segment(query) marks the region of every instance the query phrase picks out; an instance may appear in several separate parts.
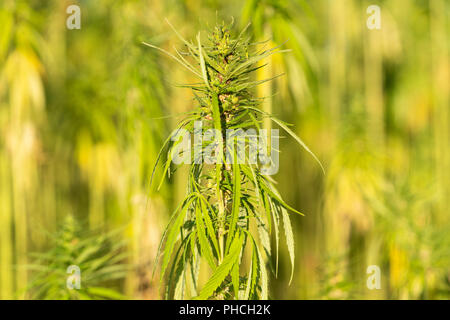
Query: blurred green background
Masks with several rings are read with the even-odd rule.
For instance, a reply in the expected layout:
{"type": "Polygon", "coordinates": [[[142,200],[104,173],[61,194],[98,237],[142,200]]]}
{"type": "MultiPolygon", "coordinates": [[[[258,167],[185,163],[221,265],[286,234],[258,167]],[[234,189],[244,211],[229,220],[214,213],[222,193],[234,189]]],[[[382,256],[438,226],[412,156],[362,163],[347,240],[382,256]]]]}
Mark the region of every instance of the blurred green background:
{"type": "Polygon", "coordinates": [[[289,139],[281,140],[280,171],[275,177],[286,200],[306,215],[293,217],[296,240],[296,273],[292,284],[288,287],[289,261],[286,248],[281,248],[280,275],[269,285],[272,299],[450,299],[450,200],[449,23],[450,2],[445,0],[407,0],[385,1],[343,0],[171,0],[129,1],[0,0],[0,299],[61,298],[110,298],[159,299],[161,290],[151,275],[159,240],[170,215],[185,193],[185,170],[181,167],[159,192],[149,189],[149,177],[161,144],[177,120],[175,116],[194,107],[191,92],[174,85],[194,81],[176,62],[141,44],[143,40],[171,51],[182,46],[164,20],[166,16],[185,38],[193,38],[198,31],[234,16],[236,33],[250,21],[249,33],[255,41],[270,39],[271,46],[283,44],[292,52],[272,56],[256,77],[263,79],[285,72],[284,76],[262,86],[255,94],[269,96],[262,108],[295,125],[295,131],[323,161],[327,174],[289,139]],[[81,285],[93,288],[88,294],[66,294],[66,267],[78,263],[81,267],[81,285]],[[81,29],[68,30],[66,8],[73,3],[81,8],[81,29]],[[381,270],[381,290],[368,290],[366,268],[377,264],[381,270]],[[381,7],[381,30],[371,30],[366,26],[368,5],[381,7]],[[83,267],[90,268],[92,276],[84,280],[83,267]]]}

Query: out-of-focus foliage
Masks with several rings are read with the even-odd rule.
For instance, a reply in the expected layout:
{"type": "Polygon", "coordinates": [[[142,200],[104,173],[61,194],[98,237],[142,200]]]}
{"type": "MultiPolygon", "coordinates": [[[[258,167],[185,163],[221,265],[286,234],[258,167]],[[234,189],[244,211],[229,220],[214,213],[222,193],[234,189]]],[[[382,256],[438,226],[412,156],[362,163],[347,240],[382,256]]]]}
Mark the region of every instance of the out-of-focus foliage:
{"type": "Polygon", "coordinates": [[[125,277],[128,268],[122,263],[127,254],[123,252],[124,246],[124,241],[117,237],[117,231],[104,234],[95,233],[87,234],[83,227],[69,216],[56,234],[49,234],[50,240],[50,250],[43,253],[37,253],[33,263],[28,267],[36,273],[30,282],[27,293],[31,299],[45,299],[56,300],[79,299],[87,300],[96,299],[124,299],[123,295],[116,290],[108,288],[107,284],[111,285],[114,281],[125,277]],[[84,272],[77,275],[78,270],[73,268],[78,268],[84,272]]]}
{"type": "MultiPolygon", "coordinates": [[[[159,149],[180,114],[191,110],[194,104],[189,89],[174,89],[175,84],[198,81],[167,59],[141,45],[144,40],[171,52],[178,40],[164,21],[165,17],[181,28],[180,33],[190,39],[199,31],[234,16],[237,31],[249,22],[252,41],[269,40],[268,47],[284,44],[292,52],[271,57],[268,65],[258,71],[255,80],[286,74],[264,85],[254,94],[266,97],[263,109],[290,123],[325,165],[325,177],[311,159],[297,149],[291,139],[282,139],[277,187],[291,205],[306,215],[292,219],[296,241],[295,272],[291,286],[289,250],[281,245],[278,281],[270,281],[270,297],[300,299],[386,298],[395,299],[448,299],[450,295],[449,205],[450,191],[449,21],[450,3],[445,0],[422,1],[298,0],[221,0],[79,1],[1,0],[0,5],[0,298],[31,298],[24,293],[37,273],[26,267],[33,262],[31,253],[56,249],[42,230],[55,234],[68,215],[79,221],[87,221],[89,230],[124,228],[126,263],[131,266],[123,279],[105,283],[127,297],[142,299],[163,297],[151,275],[161,233],[175,207],[184,197],[189,172],[182,167],[158,192],[148,190],[148,180],[159,149]],[[81,30],[66,29],[67,7],[75,3],[81,8],[81,30]],[[379,4],[381,11],[381,30],[369,30],[366,25],[368,5],[379,4]],[[366,268],[377,264],[381,270],[382,290],[368,290],[366,268]]],[[[202,272],[199,281],[204,283],[210,275],[202,272]]],[[[61,277],[68,267],[61,265],[61,277]]]]}

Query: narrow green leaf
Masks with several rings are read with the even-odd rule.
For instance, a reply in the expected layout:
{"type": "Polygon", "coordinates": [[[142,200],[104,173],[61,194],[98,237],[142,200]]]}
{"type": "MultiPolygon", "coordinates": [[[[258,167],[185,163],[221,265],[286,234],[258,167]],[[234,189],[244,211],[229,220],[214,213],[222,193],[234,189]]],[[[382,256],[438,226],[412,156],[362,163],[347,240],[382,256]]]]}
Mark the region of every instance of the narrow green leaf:
{"type": "MultiPolygon", "coordinates": [[[[208,207],[207,209],[206,203],[209,205],[202,195],[200,196],[203,198],[200,198],[202,209],[202,215],[205,219],[207,232],[209,236],[209,238],[212,242],[218,256],[220,254],[219,249],[218,243],[216,237],[216,231],[214,227],[211,219],[208,212],[208,207]]],[[[212,211],[212,207],[210,210],[212,211]]]]}
{"type": "Polygon", "coordinates": [[[255,242],[253,240],[252,247],[252,272],[250,290],[250,296],[248,297],[252,298],[255,296],[258,282],[258,277],[260,269],[259,262],[257,257],[256,248],[255,242]]]}
{"type": "Polygon", "coordinates": [[[185,269],[183,268],[177,282],[175,287],[174,298],[176,300],[182,300],[184,299],[185,291],[185,269]]]}
{"type": "Polygon", "coordinates": [[[239,260],[234,264],[231,275],[232,279],[233,286],[235,299],[239,299],[239,291],[240,281],[239,276],[240,278],[239,269],[239,260]]]}
{"type": "Polygon", "coordinates": [[[281,207],[281,210],[284,226],[286,238],[286,241],[290,258],[291,264],[291,273],[290,277],[289,284],[291,284],[293,278],[295,262],[295,257],[294,238],[291,223],[289,215],[285,209],[281,207]]]}
{"type": "Polygon", "coordinates": [[[242,298],[242,300],[248,300],[250,299],[251,287],[251,282],[253,275],[253,259],[251,259],[249,268],[249,272],[247,277],[247,281],[245,289],[244,295],[242,298]]]}
{"type": "Polygon", "coordinates": [[[258,216],[257,217],[257,226],[259,238],[262,245],[265,251],[267,256],[271,255],[270,235],[265,222],[263,218],[258,216]]]}
{"type": "Polygon", "coordinates": [[[276,262],[275,273],[277,277],[278,272],[279,252],[279,215],[278,211],[266,196],[267,201],[269,202],[272,209],[273,214],[272,214],[275,232],[276,248],[276,262]]]}
{"type": "Polygon", "coordinates": [[[195,46],[183,38],[178,32],[172,25],[167,18],[165,20],[166,22],[172,29],[177,36],[188,48],[189,49],[195,52],[196,52],[196,50],[195,46]]]}
{"type": "Polygon", "coordinates": [[[191,198],[184,206],[172,225],[169,229],[166,243],[163,256],[161,271],[161,280],[162,280],[169,262],[173,249],[174,249],[178,234],[183,223],[188,209],[194,198],[191,198]]]}
{"type": "Polygon", "coordinates": [[[207,74],[205,61],[204,59],[203,52],[200,39],[200,32],[197,36],[197,40],[198,46],[200,63],[202,74],[203,79],[207,88],[210,88],[207,74]]]}
{"type": "Polygon", "coordinates": [[[183,207],[185,202],[190,198],[188,196],[175,210],[170,219],[169,222],[166,227],[161,238],[161,240],[159,244],[156,256],[156,258],[152,274],[152,278],[153,277],[156,270],[156,267],[158,264],[162,249],[163,244],[173,220],[174,220],[177,215],[178,211],[183,207]]]}
{"type": "Polygon", "coordinates": [[[325,175],[325,170],[322,164],[318,158],[309,148],[289,127],[282,121],[273,116],[273,115],[266,113],[263,111],[253,107],[247,107],[247,109],[250,109],[262,114],[268,117],[282,128],[298,142],[316,161],[320,166],[322,170],[322,171],[325,175]]]}
{"type": "Polygon", "coordinates": [[[280,196],[276,190],[272,185],[269,185],[262,177],[259,179],[260,183],[260,187],[274,200],[282,206],[289,210],[301,215],[303,215],[302,213],[287,204],[280,196]]]}
{"type": "Polygon", "coordinates": [[[233,167],[233,201],[232,208],[230,225],[229,230],[226,247],[226,253],[234,236],[235,230],[236,230],[239,217],[239,213],[241,198],[241,188],[240,167],[237,160],[237,153],[236,148],[233,148],[234,152],[233,167]]]}
{"type": "Polygon", "coordinates": [[[210,297],[214,292],[218,288],[229,273],[234,264],[238,261],[244,239],[242,235],[235,238],[230,248],[228,255],[226,255],[223,261],[216,270],[213,274],[209,280],[202,289],[199,296],[195,298],[198,300],[204,300],[210,297]]]}
{"type": "Polygon", "coordinates": [[[194,69],[188,63],[184,61],[179,59],[178,57],[167,51],[161,48],[154,45],[150,44],[146,42],[143,42],[141,43],[147,46],[158,50],[162,52],[176,61],[187,69],[194,74],[201,78],[202,78],[202,75],[200,74],[194,69]]]}
{"type": "Polygon", "coordinates": [[[200,262],[199,253],[197,247],[195,247],[194,251],[192,254],[190,262],[190,266],[191,290],[191,296],[197,296],[198,294],[197,290],[198,286],[198,280],[200,268],[200,262]]]}
{"type": "MultiPolygon", "coordinates": [[[[186,252],[185,247],[189,245],[189,241],[186,241],[184,245],[181,246],[179,251],[176,256],[180,255],[178,253],[182,253],[179,258],[180,259],[175,259],[169,279],[168,284],[168,294],[170,294],[169,290],[175,283],[175,288],[173,296],[174,300],[181,300],[184,298],[185,290],[185,286],[186,264],[186,252]]],[[[168,296],[167,294],[167,298],[171,298],[168,296]]]]}
{"type": "Polygon", "coordinates": [[[263,257],[260,251],[256,245],[255,243],[255,245],[257,252],[260,268],[261,288],[261,299],[263,300],[267,300],[268,298],[268,277],[267,272],[263,258],[263,257]]]}
{"type": "Polygon", "coordinates": [[[194,203],[195,205],[196,223],[198,234],[198,236],[201,252],[204,258],[206,259],[212,270],[215,270],[216,266],[214,261],[214,257],[212,252],[212,248],[210,245],[206,235],[206,232],[201,209],[200,200],[198,200],[194,203]]]}

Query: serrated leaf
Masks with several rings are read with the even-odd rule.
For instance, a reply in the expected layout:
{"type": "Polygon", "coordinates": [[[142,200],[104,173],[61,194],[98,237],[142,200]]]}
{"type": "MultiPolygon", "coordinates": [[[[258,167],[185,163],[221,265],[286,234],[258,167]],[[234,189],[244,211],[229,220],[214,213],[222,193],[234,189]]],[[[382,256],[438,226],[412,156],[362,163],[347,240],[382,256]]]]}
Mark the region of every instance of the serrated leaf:
{"type": "Polygon", "coordinates": [[[185,201],[184,201],[176,208],[174,212],[171,216],[169,221],[164,231],[159,244],[156,256],[155,263],[153,268],[152,277],[153,277],[156,270],[156,265],[157,267],[161,254],[163,245],[166,238],[171,225],[177,216],[177,214],[184,206],[189,199],[191,199],[190,195],[186,197],[185,201]]]}
{"type": "MultiPolygon", "coordinates": [[[[276,257],[275,274],[276,276],[278,275],[278,271],[279,253],[279,215],[278,211],[274,208],[272,204],[269,204],[271,205],[273,214],[272,214],[275,232],[276,250],[276,257]]],[[[267,201],[269,201],[267,198],[266,196],[267,201]]]]}
{"type": "Polygon", "coordinates": [[[291,222],[290,219],[289,215],[285,209],[281,207],[281,213],[282,215],[285,232],[286,237],[286,241],[290,258],[291,264],[291,272],[290,277],[289,284],[291,284],[293,278],[295,262],[295,256],[294,239],[291,222]]]}
{"type": "Polygon", "coordinates": [[[242,249],[242,246],[244,239],[243,235],[236,237],[230,247],[230,251],[225,257],[222,262],[202,289],[199,296],[195,298],[198,300],[204,300],[210,297],[214,292],[218,288],[229,273],[234,264],[236,263],[239,258],[240,253],[242,249]]]}
{"type": "Polygon", "coordinates": [[[270,235],[265,223],[262,217],[257,216],[257,228],[260,241],[265,251],[267,256],[270,257],[271,253],[270,235]]]}
{"type": "MultiPolygon", "coordinates": [[[[215,231],[211,218],[210,218],[207,206],[206,207],[207,202],[202,195],[200,195],[200,199],[202,210],[202,216],[204,217],[206,225],[207,234],[209,235],[209,239],[211,240],[216,251],[217,255],[219,255],[219,248],[218,243],[216,237],[215,231]]],[[[209,209],[212,211],[212,208],[209,209]]],[[[208,202],[208,206],[210,206],[209,204],[208,202]]]]}
{"type": "Polygon", "coordinates": [[[206,234],[206,229],[204,224],[202,212],[200,204],[200,200],[195,201],[195,209],[196,219],[195,223],[196,223],[199,242],[202,255],[205,258],[212,270],[215,270],[216,266],[214,260],[214,256],[206,234]]]}
{"type": "Polygon", "coordinates": [[[188,208],[194,199],[195,198],[190,198],[181,210],[181,211],[175,220],[173,224],[169,229],[166,243],[164,251],[160,278],[162,280],[169,262],[179,233],[180,229],[183,224],[188,208]]]}
{"type": "Polygon", "coordinates": [[[239,288],[240,284],[239,263],[239,259],[234,265],[231,274],[233,287],[234,291],[235,299],[239,299],[239,288]]]}
{"type": "Polygon", "coordinates": [[[175,287],[174,298],[176,300],[182,300],[184,299],[185,291],[185,269],[183,268],[177,282],[175,287]]]}
{"type": "Polygon", "coordinates": [[[236,148],[232,148],[234,149],[233,170],[233,200],[232,207],[231,218],[228,237],[227,239],[226,250],[227,251],[232,240],[234,236],[235,230],[236,230],[239,217],[239,211],[241,199],[241,188],[240,167],[237,161],[237,153],[236,148]]]}
{"type": "Polygon", "coordinates": [[[258,281],[258,277],[260,269],[259,262],[257,256],[255,245],[255,243],[253,240],[252,251],[252,271],[250,289],[250,293],[249,297],[251,298],[255,296],[258,281]]]}
{"type": "Polygon", "coordinates": [[[267,300],[268,298],[268,277],[267,272],[263,258],[263,257],[260,251],[256,245],[255,246],[257,251],[259,262],[260,267],[261,287],[261,299],[263,300],[267,300]]]}
{"type": "Polygon", "coordinates": [[[251,259],[250,263],[248,276],[246,285],[243,297],[241,298],[244,300],[249,300],[250,298],[251,286],[251,282],[253,271],[253,259],[251,259]]]}

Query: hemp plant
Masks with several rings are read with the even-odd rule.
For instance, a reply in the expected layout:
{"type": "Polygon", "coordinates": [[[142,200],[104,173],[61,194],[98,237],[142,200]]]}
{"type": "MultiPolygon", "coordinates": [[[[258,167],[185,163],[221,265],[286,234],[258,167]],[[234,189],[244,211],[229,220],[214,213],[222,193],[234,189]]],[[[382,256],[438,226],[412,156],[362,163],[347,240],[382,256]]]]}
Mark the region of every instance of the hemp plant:
{"type": "Polygon", "coordinates": [[[258,49],[263,43],[251,43],[249,38],[244,37],[246,27],[236,38],[232,39],[230,26],[221,23],[209,32],[208,43],[203,44],[199,32],[195,42],[186,40],[168,23],[185,46],[184,51],[175,50],[175,54],[147,43],[143,44],[166,53],[199,78],[199,83],[182,85],[191,88],[198,106],[179,122],[174,132],[166,140],[157,158],[156,167],[165,153],[167,157],[160,184],[171,171],[171,163],[180,153],[181,140],[178,134],[183,131],[194,135],[195,154],[184,153],[183,157],[190,166],[187,182],[187,195],[172,215],[162,237],[155,265],[161,264],[160,276],[162,281],[168,275],[165,298],[182,299],[186,297],[201,299],[268,299],[268,275],[266,263],[272,260],[271,233],[275,233],[275,267],[270,269],[277,273],[278,266],[278,252],[281,224],[283,224],[292,268],[290,281],[293,275],[295,250],[293,232],[288,212],[302,214],[287,204],[279,194],[272,179],[264,174],[264,167],[273,160],[268,160],[266,143],[258,144],[258,140],[253,134],[241,135],[228,133],[260,129],[265,118],[270,118],[290,135],[318,161],[305,144],[291,130],[286,123],[259,109],[262,99],[253,96],[252,88],[270,79],[257,81],[252,78],[252,73],[263,66],[260,61],[277,52],[287,51],[278,48],[258,49]],[[211,270],[211,276],[201,288],[198,282],[201,259],[205,261],[211,270]],[[258,162],[250,153],[256,149],[263,153],[258,162]],[[204,140],[197,136],[211,131],[217,133],[204,140]]]}

